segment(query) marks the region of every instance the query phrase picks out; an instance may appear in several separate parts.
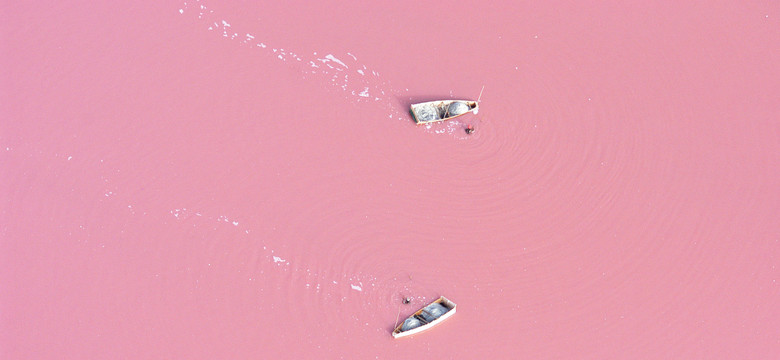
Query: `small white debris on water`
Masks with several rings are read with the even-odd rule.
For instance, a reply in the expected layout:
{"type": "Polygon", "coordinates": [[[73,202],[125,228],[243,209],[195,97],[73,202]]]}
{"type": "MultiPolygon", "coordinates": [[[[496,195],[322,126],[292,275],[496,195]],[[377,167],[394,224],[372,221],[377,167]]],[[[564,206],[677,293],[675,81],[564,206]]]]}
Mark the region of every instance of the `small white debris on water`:
{"type": "MultiPolygon", "coordinates": [[[[313,55],[301,56],[292,51],[280,48],[272,48],[259,41],[258,37],[245,31],[242,36],[237,32],[232,32],[232,24],[225,19],[210,16],[207,14],[213,14],[214,10],[207,10],[205,6],[200,4],[194,4],[190,6],[185,2],[181,10],[188,10],[200,6],[200,12],[198,18],[203,18],[205,27],[210,31],[222,29],[222,37],[231,40],[237,40],[250,46],[253,44],[262,49],[273,50],[273,54],[279,59],[286,62],[288,57],[300,62],[308,62],[309,64],[303,72],[305,74],[322,74],[325,76],[325,82],[330,75],[334,75],[334,79],[328,82],[347,93],[357,97],[356,101],[360,102],[373,100],[382,102],[383,98],[373,93],[380,93],[385,96],[385,91],[373,85],[368,84],[366,78],[359,78],[359,84],[349,83],[347,77],[350,67],[356,68],[356,72],[364,77],[368,76],[381,77],[381,73],[369,69],[365,64],[355,63],[358,59],[356,55],[350,52],[340,54],[347,62],[337,57],[333,53],[325,52],[326,55],[319,56],[319,52],[313,52],[313,55]]],[[[309,75],[304,75],[305,79],[309,75]]]]}
{"type": "Polygon", "coordinates": [[[67,160],[71,160],[72,158],[72,156],[68,156],[67,160]]]}
{"type": "Polygon", "coordinates": [[[235,226],[238,226],[239,224],[239,222],[238,221],[234,221],[231,223],[235,226]]]}
{"type": "Polygon", "coordinates": [[[179,13],[182,14],[183,14],[184,10],[183,9],[179,9],[179,13]]]}
{"type": "Polygon", "coordinates": [[[325,58],[337,63],[345,67],[346,68],[348,68],[348,66],[344,63],[331,54],[327,54],[325,58]]]}
{"type": "Polygon", "coordinates": [[[357,285],[352,285],[351,283],[351,288],[354,290],[358,291],[362,291],[362,288],[361,287],[357,285]]]}
{"type": "Polygon", "coordinates": [[[273,261],[276,263],[287,263],[287,261],[277,256],[273,256],[273,261]]]}
{"type": "Polygon", "coordinates": [[[175,209],[170,211],[170,212],[174,217],[178,219],[181,214],[187,210],[186,208],[181,208],[183,209],[175,209]]]}

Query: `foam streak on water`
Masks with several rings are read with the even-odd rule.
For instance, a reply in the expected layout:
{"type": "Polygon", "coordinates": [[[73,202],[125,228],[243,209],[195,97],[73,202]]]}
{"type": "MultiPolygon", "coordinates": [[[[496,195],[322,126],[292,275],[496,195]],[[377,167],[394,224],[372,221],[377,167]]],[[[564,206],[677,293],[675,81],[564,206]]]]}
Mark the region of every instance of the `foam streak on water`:
{"type": "Polygon", "coordinates": [[[355,101],[384,101],[387,95],[384,89],[389,87],[380,77],[378,72],[368,69],[365,65],[360,63],[354,54],[348,53],[338,57],[330,52],[323,55],[317,52],[305,53],[298,53],[292,50],[273,46],[263,37],[244,31],[252,25],[248,24],[236,25],[222,18],[207,6],[203,0],[193,2],[185,2],[179,12],[183,15],[194,13],[207,30],[216,32],[223,37],[258,49],[290,65],[297,66],[306,77],[315,77],[328,82],[332,86],[339,88],[347,94],[353,96],[355,101]]]}
{"type": "Polygon", "coordinates": [[[484,359],[773,359],[780,352],[776,327],[780,322],[780,158],[777,49],[779,11],[762,3],[628,2],[470,2],[466,4],[412,1],[374,2],[224,2],[168,0],[123,6],[110,2],[48,4],[23,1],[4,7],[0,141],[0,359],[234,359],[484,359]],[[402,319],[442,294],[458,304],[457,314],[434,330],[396,341],[389,334],[402,319]],[[484,85],[479,112],[428,126],[416,126],[407,112],[411,103],[444,98],[475,99],[484,85]]]}

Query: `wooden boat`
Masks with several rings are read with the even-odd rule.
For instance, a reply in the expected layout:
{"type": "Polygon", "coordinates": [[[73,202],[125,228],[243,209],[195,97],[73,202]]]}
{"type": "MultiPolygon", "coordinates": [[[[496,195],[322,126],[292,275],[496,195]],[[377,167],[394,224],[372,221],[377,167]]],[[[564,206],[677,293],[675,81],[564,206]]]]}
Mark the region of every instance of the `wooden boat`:
{"type": "Polygon", "coordinates": [[[421,103],[411,105],[411,112],[417,124],[424,124],[448,120],[452,119],[470,112],[477,113],[480,105],[477,101],[459,100],[438,100],[421,103]]]}
{"type": "Polygon", "coordinates": [[[436,300],[411,315],[395,328],[392,334],[393,338],[399,338],[419,333],[429,329],[439,324],[456,313],[456,304],[443,296],[436,300]]]}

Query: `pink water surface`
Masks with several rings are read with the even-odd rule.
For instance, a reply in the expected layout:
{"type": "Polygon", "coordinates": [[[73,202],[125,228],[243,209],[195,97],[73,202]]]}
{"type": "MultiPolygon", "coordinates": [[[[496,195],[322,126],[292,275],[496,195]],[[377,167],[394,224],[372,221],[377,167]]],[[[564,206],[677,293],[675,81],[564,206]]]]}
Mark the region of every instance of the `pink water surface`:
{"type": "Polygon", "coordinates": [[[777,359],[780,355],[780,5],[777,1],[653,2],[421,2],[417,1],[231,2],[183,0],[125,4],[106,2],[7,2],[1,7],[0,129],[0,358],[5,359],[451,359],[777,359]],[[396,341],[389,335],[395,322],[441,294],[458,303],[458,314],[430,332],[396,341]],[[407,112],[410,103],[441,98],[476,98],[484,85],[480,112],[449,123],[416,127],[407,112]],[[470,137],[463,130],[469,123],[477,129],[470,137]]]}

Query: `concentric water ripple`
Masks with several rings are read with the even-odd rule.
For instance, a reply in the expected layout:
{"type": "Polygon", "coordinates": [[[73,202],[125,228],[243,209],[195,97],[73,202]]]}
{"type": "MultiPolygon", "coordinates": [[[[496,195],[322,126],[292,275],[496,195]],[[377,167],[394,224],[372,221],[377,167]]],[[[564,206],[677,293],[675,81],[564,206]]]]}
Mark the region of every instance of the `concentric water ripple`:
{"type": "MultiPolygon", "coordinates": [[[[404,143],[403,136],[414,138],[414,150],[370,150],[359,156],[323,165],[315,177],[336,178],[365,170],[366,163],[384,164],[399,172],[368,186],[345,180],[341,187],[321,187],[312,180],[297,185],[320,188],[304,210],[290,215],[273,235],[278,248],[271,249],[253,228],[235,254],[215,258],[215,264],[242,263],[246,272],[263,275],[262,295],[279,300],[291,322],[319,318],[325,323],[340,323],[348,313],[354,335],[384,336],[394,309],[398,318],[447,290],[454,295],[467,293],[495,301],[520,289],[533,290],[533,296],[515,303],[499,303],[494,310],[505,314],[497,322],[506,328],[523,328],[565,309],[579,309],[580,318],[559,319],[560,324],[606,321],[614,327],[632,316],[638,303],[659,314],[674,308],[675,304],[654,304],[650,299],[659,286],[683,296],[684,286],[665,286],[669,282],[688,284],[703,281],[707,252],[701,244],[686,239],[706,237],[707,222],[681,229],[679,219],[691,216],[689,203],[703,200],[694,183],[703,183],[694,164],[684,157],[665,158],[668,146],[679,147],[693,136],[680,126],[694,117],[671,97],[659,96],[650,90],[627,89],[620,95],[591,85],[567,64],[579,59],[566,57],[557,62],[530,58],[500,81],[486,81],[480,113],[441,123],[414,127],[407,113],[408,104],[425,99],[409,95],[409,90],[394,89],[353,54],[302,54],[266,42],[250,32],[240,35],[249,24],[234,24],[199,5],[198,16],[211,31],[274,56],[299,70],[305,80],[328,84],[356,102],[371,100],[363,110],[379,114],[375,120],[398,120],[405,125],[377,145],[388,146],[404,143]],[[677,280],[651,274],[687,257],[695,257],[689,278],[677,280]],[[634,306],[624,306],[626,288],[649,300],[633,299],[634,306]],[[617,289],[596,295],[591,291],[595,286],[617,289]],[[477,132],[469,136],[464,130],[467,125],[476,126],[477,132]],[[407,296],[414,300],[410,307],[399,303],[407,296]],[[435,266],[426,262],[436,257],[435,266]],[[589,309],[599,314],[585,315],[589,309]]],[[[660,81],[673,88],[676,79],[669,77],[660,81]]],[[[212,243],[206,252],[218,252],[219,246],[212,243]]],[[[630,86],[614,79],[611,86],[630,86]]]]}

